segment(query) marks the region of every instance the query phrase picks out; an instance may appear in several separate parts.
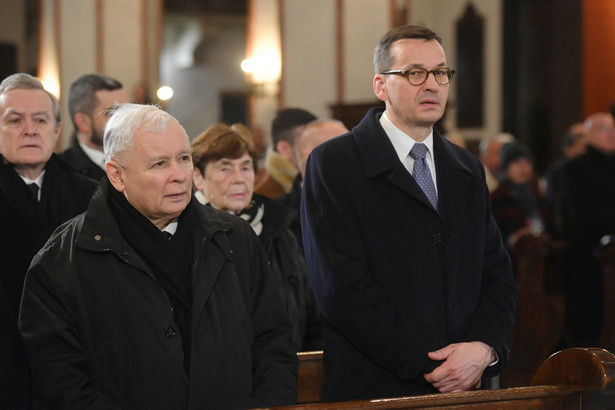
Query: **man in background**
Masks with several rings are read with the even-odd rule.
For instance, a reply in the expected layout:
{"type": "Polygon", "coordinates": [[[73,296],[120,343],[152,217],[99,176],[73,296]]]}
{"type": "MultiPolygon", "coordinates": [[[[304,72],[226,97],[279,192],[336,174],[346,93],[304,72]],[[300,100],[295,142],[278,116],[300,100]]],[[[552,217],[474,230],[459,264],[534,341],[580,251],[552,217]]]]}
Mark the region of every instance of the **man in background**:
{"type": "Polygon", "coordinates": [[[298,135],[295,140],[295,148],[296,158],[300,171],[294,181],[290,192],[279,198],[279,201],[297,211],[296,217],[291,224],[290,228],[296,238],[302,253],[303,253],[303,242],[300,218],[300,213],[301,193],[303,185],[303,181],[308,156],[315,147],[330,139],[348,132],[348,130],[342,122],[337,120],[315,120],[300,128],[298,135]]]}
{"type": "Polygon", "coordinates": [[[103,134],[109,111],[114,105],[128,102],[128,95],[120,82],[108,76],[101,74],[88,74],[80,77],[71,84],[69,95],[69,110],[74,129],[72,146],[59,155],[82,174],[98,181],[105,175],[104,165],[103,142],[103,134]]]}
{"type": "Polygon", "coordinates": [[[53,231],[62,223],[85,210],[96,185],[94,181],[80,175],[53,153],[61,128],[60,107],[57,99],[45,89],[38,79],[27,74],[19,73],[7,77],[0,85],[0,230],[3,234],[0,240],[0,258],[2,265],[0,272],[0,284],[4,289],[13,313],[18,314],[25,274],[33,257],[44,244],[53,231]]]}
{"type": "Polygon", "coordinates": [[[500,182],[503,177],[501,169],[501,156],[500,154],[502,146],[507,143],[513,142],[515,139],[512,134],[506,133],[499,133],[495,137],[484,140],[479,144],[479,158],[485,168],[486,182],[490,192],[492,192],[498,187],[500,182]]]}
{"type": "Polygon", "coordinates": [[[553,161],[545,173],[546,187],[546,198],[553,223],[553,228],[551,235],[553,239],[564,240],[568,239],[568,207],[566,201],[566,180],[564,170],[566,164],[573,159],[585,152],[586,148],[586,135],[584,123],[574,123],[568,130],[564,136],[561,143],[561,156],[553,161]]]}
{"type": "Polygon", "coordinates": [[[291,190],[292,184],[299,171],[295,149],[295,140],[298,134],[298,127],[306,124],[316,119],[316,116],[306,110],[298,108],[285,108],[278,111],[272,123],[271,138],[272,136],[272,147],[268,152],[265,161],[265,166],[267,173],[255,187],[255,193],[272,198],[278,198],[291,190]]]}
{"type": "Polygon", "coordinates": [[[566,184],[566,200],[569,216],[569,247],[565,286],[566,292],[566,324],[565,343],[567,347],[579,346],[584,347],[596,346],[600,340],[603,317],[603,277],[600,263],[596,255],[596,251],[603,236],[613,234],[615,229],[615,123],[611,113],[599,112],[591,115],[584,122],[586,145],[585,152],[566,163],[564,169],[566,184]]]}

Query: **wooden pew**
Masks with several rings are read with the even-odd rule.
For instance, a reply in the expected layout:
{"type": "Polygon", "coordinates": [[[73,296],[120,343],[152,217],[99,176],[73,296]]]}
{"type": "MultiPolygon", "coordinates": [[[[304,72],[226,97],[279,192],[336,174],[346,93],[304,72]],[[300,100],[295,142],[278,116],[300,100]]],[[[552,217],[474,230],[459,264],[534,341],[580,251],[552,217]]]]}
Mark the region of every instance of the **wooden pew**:
{"type": "MultiPolygon", "coordinates": [[[[522,409],[604,409],[615,405],[615,355],[605,350],[596,348],[574,348],[560,351],[545,360],[533,377],[531,386],[489,390],[482,390],[458,393],[447,393],[395,398],[331,403],[306,403],[282,408],[311,410],[326,409],[410,409],[415,408],[486,409],[494,408],[511,410],[522,409]]],[[[320,398],[322,382],[322,363],[318,361],[322,356],[322,352],[310,352],[300,354],[299,386],[299,397],[305,399],[310,398],[314,400],[320,398]]]]}
{"type": "Polygon", "coordinates": [[[516,279],[519,287],[519,295],[516,321],[513,331],[510,362],[511,366],[502,373],[500,383],[501,387],[510,387],[527,386],[544,359],[557,350],[557,346],[561,339],[564,322],[564,303],[563,294],[549,293],[548,277],[554,275],[551,271],[553,265],[562,267],[561,261],[551,257],[555,254],[549,245],[550,241],[545,236],[525,235],[518,240],[511,253],[512,261],[514,265],[516,279]]]}
{"type": "Polygon", "coordinates": [[[599,345],[611,351],[615,351],[615,236],[610,236],[604,238],[599,249],[599,256],[602,267],[603,277],[603,308],[602,331],[599,345]]]}
{"type": "Polygon", "coordinates": [[[323,367],[322,358],[323,360],[323,351],[312,351],[310,352],[299,352],[298,355],[299,360],[298,381],[298,387],[299,385],[297,402],[300,404],[309,403],[316,403],[322,401],[323,367]]]}

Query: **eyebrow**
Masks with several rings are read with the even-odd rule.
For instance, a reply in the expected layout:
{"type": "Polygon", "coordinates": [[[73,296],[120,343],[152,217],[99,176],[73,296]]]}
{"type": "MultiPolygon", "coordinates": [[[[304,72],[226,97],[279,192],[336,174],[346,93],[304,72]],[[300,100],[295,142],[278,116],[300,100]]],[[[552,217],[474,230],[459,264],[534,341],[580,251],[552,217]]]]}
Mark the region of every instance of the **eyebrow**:
{"type": "MultiPolygon", "coordinates": [[[[427,67],[423,64],[411,64],[409,68],[407,69],[418,68],[423,68],[427,67]]],[[[443,67],[447,67],[446,62],[442,62],[438,64],[434,67],[436,68],[443,67]]]]}
{"type": "MultiPolygon", "coordinates": [[[[167,155],[158,155],[160,156],[156,156],[151,159],[152,162],[156,162],[162,160],[166,160],[172,157],[173,156],[167,155]]],[[[191,153],[191,152],[190,148],[179,153],[178,156],[183,155],[190,155],[191,153]]]]}
{"type": "MultiPolygon", "coordinates": [[[[227,165],[232,164],[234,160],[223,158],[221,162],[222,165],[227,165]]],[[[250,158],[241,162],[240,164],[248,164],[253,162],[251,158],[250,158]]]]}
{"type": "MultiPolygon", "coordinates": [[[[5,116],[12,115],[24,116],[27,114],[11,108],[9,108],[6,113],[5,116]]],[[[32,113],[32,116],[38,116],[42,115],[43,116],[50,117],[48,111],[39,111],[32,113]]]]}

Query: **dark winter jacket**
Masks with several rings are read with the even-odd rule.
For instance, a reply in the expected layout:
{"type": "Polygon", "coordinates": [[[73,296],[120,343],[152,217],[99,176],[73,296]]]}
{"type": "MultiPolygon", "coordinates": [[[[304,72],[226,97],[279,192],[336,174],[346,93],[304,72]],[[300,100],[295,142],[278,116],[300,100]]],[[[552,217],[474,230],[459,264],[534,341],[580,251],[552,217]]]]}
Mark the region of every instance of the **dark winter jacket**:
{"type": "Polygon", "coordinates": [[[27,275],[20,321],[20,326],[32,365],[34,408],[70,409],[79,408],[166,409],[239,408],[293,403],[296,399],[297,358],[291,344],[291,327],[281,302],[280,296],[257,238],[246,222],[221,212],[200,206],[194,198],[190,204],[198,221],[194,226],[196,241],[191,277],[192,283],[191,356],[188,376],[184,369],[181,337],[166,293],[147,265],[120,235],[120,231],[107,202],[111,186],[105,177],[101,183],[87,211],[58,229],[35,259],[27,275]]]}
{"type": "Polygon", "coordinates": [[[2,265],[0,272],[0,284],[4,289],[12,311],[18,314],[25,275],[33,257],[41,248],[56,228],[61,224],[86,210],[90,199],[96,188],[96,182],[76,173],[70,166],[53,154],[46,165],[40,197],[40,202],[35,203],[23,180],[19,177],[12,164],[7,164],[0,155],[0,232],[3,233],[0,240],[0,258],[2,265]]]}
{"type": "Polygon", "coordinates": [[[322,330],[318,311],[309,280],[303,255],[298,246],[295,238],[289,227],[296,215],[295,211],[269,198],[254,193],[253,198],[256,207],[264,203],[263,229],[259,237],[266,253],[270,267],[274,275],[278,280],[282,291],[286,308],[294,327],[293,341],[298,351],[318,350],[322,349],[322,330]]]}

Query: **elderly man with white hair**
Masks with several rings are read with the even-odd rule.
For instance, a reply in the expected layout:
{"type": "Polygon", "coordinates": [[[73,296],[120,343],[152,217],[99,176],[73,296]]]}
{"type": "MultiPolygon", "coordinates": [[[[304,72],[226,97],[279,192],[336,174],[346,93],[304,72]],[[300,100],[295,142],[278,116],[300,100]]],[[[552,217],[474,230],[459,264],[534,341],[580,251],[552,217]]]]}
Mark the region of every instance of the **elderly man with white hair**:
{"type": "Polygon", "coordinates": [[[113,111],[105,129],[104,144],[107,177],[103,178],[86,212],[58,229],[34,260],[27,275],[20,319],[20,325],[32,364],[34,407],[51,408],[127,408],[160,409],[183,408],[240,408],[290,404],[296,400],[297,357],[291,346],[292,329],[281,302],[281,298],[257,238],[248,224],[241,219],[199,204],[192,196],[193,168],[189,140],[183,127],[169,114],[154,106],[123,104],[113,111]]]}

